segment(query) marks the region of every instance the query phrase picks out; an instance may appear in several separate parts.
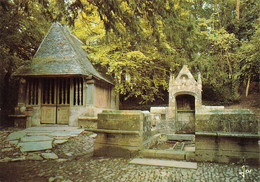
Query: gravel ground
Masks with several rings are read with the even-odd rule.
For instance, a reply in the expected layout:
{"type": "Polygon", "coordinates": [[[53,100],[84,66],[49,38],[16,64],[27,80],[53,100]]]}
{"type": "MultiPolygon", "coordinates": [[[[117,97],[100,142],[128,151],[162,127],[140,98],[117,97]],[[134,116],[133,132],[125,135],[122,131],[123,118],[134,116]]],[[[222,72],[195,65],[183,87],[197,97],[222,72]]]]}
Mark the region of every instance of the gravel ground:
{"type": "MultiPolygon", "coordinates": [[[[260,174],[259,167],[245,166],[241,164],[229,164],[203,163],[198,163],[198,169],[183,169],[166,167],[146,166],[130,164],[128,162],[132,159],[93,157],[92,155],[94,139],[89,135],[92,133],[84,132],[84,133],[74,138],[69,139],[69,141],[63,144],[57,146],[51,151],[58,155],[60,159],[52,160],[31,161],[3,162],[0,163],[0,181],[20,182],[24,181],[50,182],[55,181],[60,182],[97,181],[164,181],[168,182],[175,181],[225,181],[236,181],[260,181],[260,174]],[[242,174],[243,170],[245,175],[243,178],[242,174]]],[[[0,130],[0,150],[5,145],[9,145],[4,142],[5,137],[10,133],[12,129],[0,130]]],[[[13,155],[13,153],[19,153],[16,149],[14,151],[4,152],[0,153],[0,158],[13,155]]],[[[30,155],[28,154],[20,154],[23,155],[30,155]]]]}

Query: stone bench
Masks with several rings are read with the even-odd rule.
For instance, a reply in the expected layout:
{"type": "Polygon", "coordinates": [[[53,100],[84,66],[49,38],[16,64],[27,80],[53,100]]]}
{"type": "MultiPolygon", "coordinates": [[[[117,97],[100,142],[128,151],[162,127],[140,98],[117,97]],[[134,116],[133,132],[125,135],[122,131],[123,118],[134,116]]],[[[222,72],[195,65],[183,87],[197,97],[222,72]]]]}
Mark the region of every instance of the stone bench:
{"type": "Polygon", "coordinates": [[[15,115],[8,115],[8,117],[12,119],[14,122],[14,127],[22,128],[26,128],[31,127],[31,122],[28,120],[26,115],[21,114],[17,114],[15,115]]]}

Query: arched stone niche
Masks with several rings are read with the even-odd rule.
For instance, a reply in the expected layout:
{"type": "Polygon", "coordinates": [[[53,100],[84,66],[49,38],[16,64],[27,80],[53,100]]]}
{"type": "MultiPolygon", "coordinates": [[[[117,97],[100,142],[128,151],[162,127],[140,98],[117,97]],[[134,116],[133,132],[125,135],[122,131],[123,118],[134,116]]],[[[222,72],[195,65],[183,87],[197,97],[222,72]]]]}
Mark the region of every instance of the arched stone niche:
{"type": "Polygon", "coordinates": [[[189,70],[187,65],[184,65],[179,74],[175,79],[173,75],[170,76],[169,89],[169,105],[167,114],[166,119],[174,133],[195,133],[195,116],[196,110],[200,108],[202,104],[201,98],[202,87],[200,73],[198,76],[198,80],[196,81],[189,70]]]}

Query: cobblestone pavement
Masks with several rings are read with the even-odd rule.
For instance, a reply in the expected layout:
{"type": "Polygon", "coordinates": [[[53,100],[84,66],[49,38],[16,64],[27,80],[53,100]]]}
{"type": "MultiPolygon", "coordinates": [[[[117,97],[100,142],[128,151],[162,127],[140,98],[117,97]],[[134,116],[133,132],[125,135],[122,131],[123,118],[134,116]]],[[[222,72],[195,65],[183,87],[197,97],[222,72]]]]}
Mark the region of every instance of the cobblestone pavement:
{"type": "Polygon", "coordinates": [[[242,176],[243,168],[241,165],[234,165],[232,164],[228,165],[208,163],[198,163],[198,169],[187,169],[171,168],[151,166],[145,166],[129,164],[128,165],[129,159],[109,158],[80,157],[80,159],[76,159],[60,162],[54,160],[45,162],[41,161],[27,161],[8,163],[3,163],[0,167],[1,170],[0,181],[65,181],[69,182],[70,181],[93,181],[149,181],[164,181],[168,182],[175,181],[222,181],[226,182],[231,181],[237,182],[238,181],[260,181],[260,177],[259,168],[249,167],[251,166],[245,166],[245,177],[242,176]],[[5,170],[5,174],[1,173],[5,170]]]}
{"type": "MultiPolygon", "coordinates": [[[[256,167],[239,164],[227,164],[205,163],[198,163],[198,169],[185,169],[166,167],[146,166],[129,164],[130,159],[114,158],[92,157],[93,143],[94,139],[91,137],[91,134],[86,133],[68,140],[68,142],[57,146],[51,151],[57,154],[60,158],[53,160],[25,160],[13,162],[0,162],[0,182],[10,181],[11,182],[20,182],[24,181],[39,182],[68,182],[103,181],[107,182],[114,181],[164,181],[168,182],[175,181],[207,181],[222,181],[226,182],[231,181],[237,182],[238,181],[260,181],[260,166],[256,167]]],[[[2,152],[0,158],[3,157],[10,156],[19,152],[15,150],[15,151],[2,152]]],[[[2,132],[1,140],[5,138],[7,134],[6,132],[2,132]]],[[[0,148],[7,144],[0,141],[0,148]]],[[[29,155],[32,153],[21,153],[21,155],[29,155]]]]}

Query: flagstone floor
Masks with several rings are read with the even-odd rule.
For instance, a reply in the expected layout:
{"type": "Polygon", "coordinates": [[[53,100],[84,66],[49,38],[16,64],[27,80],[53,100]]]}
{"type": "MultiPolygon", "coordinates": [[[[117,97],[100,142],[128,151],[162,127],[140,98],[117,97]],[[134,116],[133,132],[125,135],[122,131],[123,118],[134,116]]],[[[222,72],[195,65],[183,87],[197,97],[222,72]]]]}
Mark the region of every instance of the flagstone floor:
{"type": "MultiPolygon", "coordinates": [[[[8,152],[9,154],[12,153],[17,154],[10,157],[3,157],[5,158],[0,157],[0,162],[10,161],[31,160],[55,159],[59,157],[52,151],[54,147],[60,144],[67,142],[71,138],[75,137],[82,133],[85,129],[79,129],[78,127],[60,126],[51,126],[49,127],[31,127],[23,130],[15,131],[9,134],[5,139],[4,144],[1,148],[0,152],[4,153],[8,152]],[[16,157],[19,155],[21,157],[16,157]],[[26,154],[29,153],[29,155],[26,154]]],[[[70,155],[72,154],[67,154],[70,155]]]]}

